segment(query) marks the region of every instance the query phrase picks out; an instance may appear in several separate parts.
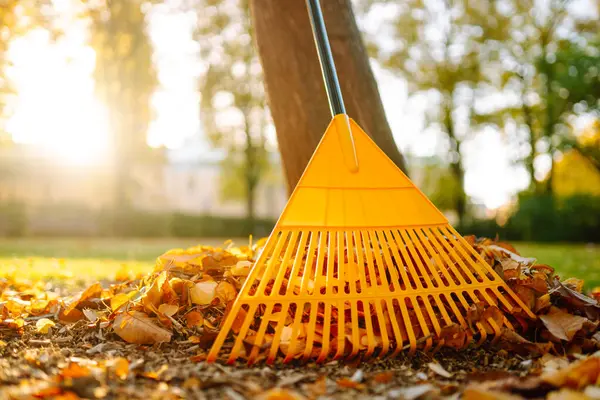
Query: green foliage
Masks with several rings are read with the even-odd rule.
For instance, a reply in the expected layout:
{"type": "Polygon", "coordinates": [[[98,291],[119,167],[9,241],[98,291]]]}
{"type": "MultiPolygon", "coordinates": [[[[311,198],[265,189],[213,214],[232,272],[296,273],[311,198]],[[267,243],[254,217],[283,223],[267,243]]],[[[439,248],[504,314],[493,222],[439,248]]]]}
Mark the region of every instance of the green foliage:
{"type": "Polygon", "coordinates": [[[424,177],[419,187],[436,206],[442,210],[453,210],[457,201],[457,197],[461,195],[461,189],[456,178],[446,166],[434,164],[422,167],[424,177]]]}
{"type": "MultiPolygon", "coordinates": [[[[488,41],[489,51],[500,54],[500,61],[489,63],[486,74],[487,86],[483,88],[488,96],[501,94],[515,99],[495,107],[480,110],[476,119],[503,129],[509,140],[521,149],[515,154],[515,161],[523,163],[530,175],[531,187],[534,191],[552,193],[552,182],[542,182],[546,177],[542,171],[536,170],[535,161],[539,156],[547,156],[551,159],[569,143],[572,130],[569,124],[569,117],[585,112],[598,106],[598,25],[597,20],[592,17],[599,10],[576,14],[571,8],[572,0],[508,0],[503,3],[501,13],[506,16],[506,35],[502,41],[488,41]]],[[[552,163],[549,177],[552,177],[552,163]]],[[[590,3],[590,7],[599,7],[590,3]]]]}
{"type": "Polygon", "coordinates": [[[204,128],[214,146],[225,149],[227,154],[222,166],[222,193],[225,198],[245,198],[247,205],[247,215],[250,222],[254,219],[254,204],[256,189],[269,167],[269,155],[267,149],[266,130],[270,121],[263,84],[262,71],[252,40],[253,31],[250,22],[248,2],[244,0],[230,2],[219,0],[203,0],[197,6],[199,10],[196,36],[200,46],[201,59],[208,64],[200,82],[202,120],[204,128]]]}
{"type": "Polygon", "coordinates": [[[571,242],[600,243],[600,197],[585,195],[576,195],[558,199],[546,194],[537,194],[527,193],[520,196],[518,209],[510,218],[505,226],[498,226],[494,220],[486,220],[472,221],[460,227],[460,231],[464,234],[492,237],[499,235],[502,239],[543,242],[571,242]]]}
{"type": "Polygon", "coordinates": [[[461,151],[462,142],[472,134],[473,130],[470,126],[476,92],[484,77],[483,64],[496,57],[487,46],[488,41],[501,40],[507,35],[504,29],[506,16],[498,12],[496,2],[476,2],[464,0],[449,2],[441,0],[426,1],[420,0],[396,2],[396,16],[392,19],[394,47],[391,51],[380,49],[378,56],[388,68],[406,78],[411,95],[436,93],[437,101],[429,104],[426,117],[429,126],[437,129],[446,135],[449,147],[447,161],[457,189],[453,197],[453,207],[462,221],[467,209],[466,195],[464,191],[464,170],[461,151]]]}

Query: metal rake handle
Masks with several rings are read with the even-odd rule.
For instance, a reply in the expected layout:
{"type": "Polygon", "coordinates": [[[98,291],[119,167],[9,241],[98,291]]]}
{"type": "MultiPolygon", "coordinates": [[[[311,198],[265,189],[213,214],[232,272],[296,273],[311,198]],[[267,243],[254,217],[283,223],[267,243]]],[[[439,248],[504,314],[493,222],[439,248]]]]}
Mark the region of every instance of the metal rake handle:
{"type": "Polygon", "coordinates": [[[331,111],[333,117],[339,114],[346,114],[345,108],[335,66],[321,9],[319,0],[306,0],[309,15],[322,72],[331,111]]]}
{"type": "Polygon", "coordinates": [[[355,173],[359,171],[358,160],[355,146],[349,119],[346,112],[339,83],[335,66],[319,1],[320,0],[306,0],[309,15],[324,81],[333,121],[340,135],[340,143],[344,158],[344,162],[350,172],[355,173]]]}

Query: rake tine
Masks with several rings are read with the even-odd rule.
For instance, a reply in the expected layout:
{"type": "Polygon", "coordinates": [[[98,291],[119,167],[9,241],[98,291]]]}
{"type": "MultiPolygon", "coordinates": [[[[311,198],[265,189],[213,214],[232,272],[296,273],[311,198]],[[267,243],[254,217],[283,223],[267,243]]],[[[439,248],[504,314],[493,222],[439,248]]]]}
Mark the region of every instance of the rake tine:
{"type": "MultiPolygon", "coordinates": [[[[391,234],[394,239],[396,246],[400,251],[402,257],[397,259],[400,265],[406,264],[409,274],[412,279],[412,289],[421,290],[428,287],[430,287],[433,285],[424,286],[414,265],[410,256],[407,251],[402,238],[399,231],[397,235],[396,231],[392,230],[391,234]]],[[[397,253],[392,249],[396,257],[397,253]]]]}
{"type": "Polygon", "coordinates": [[[392,358],[396,356],[402,350],[404,339],[400,329],[398,321],[396,318],[392,299],[388,299],[387,302],[388,314],[389,318],[395,338],[396,346],[393,352],[390,357],[392,358]]]}
{"type": "Polygon", "coordinates": [[[275,265],[278,260],[279,256],[287,238],[289,232],[282,232],[279,238],[276,246],[271,257],[267,263],[267,267],[265,272],[260,282],[256,291],[256,296],[264,296],[266,286],[270,280],[274,269],[275,269],[275,265]]]}
{"type": "Polygon", "coordinates": [[[401,289],[399,273],[397,268],[392,261],[388,247],[381,243],[386,243],[386,239],[383,231],[376,231],[377,240],[381,245],[382,250],[386,265],[388,266],[387,270],[390,272],[393,289],[394,292],[398,292],[403,289],[401,289]]]}
{"type": "MultiPolygon", "coordinates": [[[[300,294],[308,294],[308,283],[313,273],[313,264],[316,247],[319,240],[320,232],[318,231],[311,232],[309,249],[307,255],[307,259],[305,264],[305,270],[302,279],[301,285],[300,294]]],[[[316,270],[318,267],[318,263],[314,268],[316,270]]]]}
{"type": "Polygon", "coordinates": [[[407,307],[405,302],[409,300],[407,296],[401,301],[399,301],[399,305],[401,310],[401,314],[404,320],[404,325],[406,329],[408,336],[410,349],[409,352],[409,356],[414,356],[417,349],[417,341],[408,312],[407,307]]]}
{"type": "Polygon", "coordinates": [[[285,325],[284,325],[288,315],[289,303],[285,303],[281,305],[281,315],[277,321],[274,335],[269,354],[267,358],[267,364],[272,364],[274,361],[276,356],[279,349],[279,345],[281,340],[281,334],[285,325]]]}
{"type": "Polygon", "coordinates": [[[345,301],[339,301],[337,307],[338,314],[337,335],[338,341],[336,354],[334,355],[334,359],[340,358],[344,355],[345,349],[345,301]]]}
{"type": "Polygon", "coordinates": [[[291,234],[288,245],[281,263],[280,271],[277,273],[271,294],[272,295],[278,296],[280,292],[282,282],[286,272],[288,268],[288,263],[295,248],[298,235],[298,231],[293,231],[291,234]]]}
{"type": "Polygon", "coordinates": [[[421,264],[422,262],[423,270],[432,280],[434,287],[440,288],[445,286],[441,280],[437,272],[430,264],[426,258],[427,254],[422,245],[420,240],[415,234],[415,230],[412,229],[408,230],[407,228],[406,232],[412,244],[416,248],[417,252],[416,257],[418,257],[421,264]]]}
{"type": "Polygon", "coordinates": [[[274,305],[273,303],[268,303],[264,314],[262,318],[260,326],[254,341],[252,344],[252,348],[250,354],[248,358],[248,365],[252,365],[255,361],[260,349],[267,329],[274,305]]]}
{"type": "Polygon", "coordinates": [[[428,227],[427,231],[423,230],[425,233],[418,233],[419,236],[424,242],[429,251],[435,254],[436,263],[439,263],[442,272],[451,286],[458,287],[473,282],[471,281],[467,282],[461,273],[457,271],[455,265],[450,259],[446,249],[438,241],[438,239],[432,229],[428,227]],[[428,240],[424,240],[424,238],[426,233],[428,240]]]}
{"type": "Polygon", "coordinates": [[[378,287],[379,285],[375,271],[373,263],[373,257],[372,250],[369,244],[367,233],[363,231],[360,231],[361,244],[360,248],[364,248],[364,255],[367,263],[369,275],[370,283],[370,287],[378,287]]]}
{"type": "Polygon", "coordinates": [[[376,236],[374,231],[368,231],[368,235],[370,244],[369,246],[371,255],[374,255],[375,259],[375,263],[376,263],[380,278],[383,286],[388,290],[390,285],[388,281],[386,272],[385,270],[383,261],[380,254],[380,248],[378,244],[378,240],[376,236]]]}
{"type": "MultiPolygon", "coordinates": [[[[357,355],[360,349],[360,338],[359,334],[358,313],[358,302],[354,301],[351,304],[351,325],[352,333],[351,331],[352,339],[352,350],[350,356],[352,358],[357,355]]],[[[345,333],[345,328],[344,331],[345,333]]]]}
{"type": "Polygon", "coordinates": [[[306,244],[311,233],[308,231],[303,231],[300,240],[295,258],[288,282],[285,294],[292,293],[295,287],[295,282],[300,270],[302,264],[306,249],[306,244]]]}
{"type": "Polygon", "coordinates": [[[317,316],[318,302],[314,301],[310,301],[310,316],[307,329],[307,344],[304,352],[303,359],[305,362],[309,358],[312,351],[314,345],[315,333],[315,328],[317,316]]]}
{"type": "Polygon", "coordinates": [[[377,319],[381,336],[382,344],[382,348],[380,352],[380,356],[385,354],[389,351],[390,341],[388,336],[387,329],[384,319],[384,314],[382,306],[381,301],[375,299],[374,304],[375,308],[375,312],[377,319]]]}
{"type": "Polygon", "coordinates": [[[356,282],[358,278],[356,276],[356,269],[357,263],[355,258],[353,242],[353,235],[352,231],[347,231],[345,237],[345,241],[347,250],[346,251],[348,259],[348,266],[349,286],[350,294],[353,295],[358,293],[356,282]]]}
{"type": "Polygon", "coordinates": [[[446,261],[447,264],[451,269],[454,275],[463,285],[479,282],[468,267],[464,264],[462,259],[450,245],[447,240],[437,229],[430,229],[438,245],[435,247],[444,250],[440,252],[446,261]],[[455,265],[458,264],[458,269],[455,265]]]}
{"type": "Polygon", "coordinates": [[[337,275],[337,288],[338,293],[346,293],[346,277],[345,279],[346,271],[346,267],[345,269],[346,262],[344,258],[345,233],[342,231],[338,231],[336,243],[337,243],[337,268],[338,266],[337,275]]]}
{"type": "Polygon", "coordinates": [[[407,291],[410,289],[414,289],[417,287],[411,283],[407,273],[404,267],[404,263],[400,255],[397,250],[398,246],[394,237],[391,230],[384,233],[387,242],[392,242],[391,250],[393,259],[394,259],[397,268],[402,278],[404,284],[404,288],[401,290],[407,291]]]}
{"type": "MultiPolygon", "coordinates": [[[[420,307],[418,307],[418,302],[416,296],[415,298],[411,298],[411,302],[419,323],[424,336],[430,336],[431,334],[430,330],[426,323],[424,316],[420,307]]],[[[426,342],[424,351],[427,352],[431,348],[432,344],[432,340],[430,337],[426,342]]]]}
{"type": "Polygon", "coordinates": [[[367,293],[371,292],[371,288],[367,286],[366,279],[366,270],[364,267],[364,262],[362,248],[362,242],[360,238],[360,232],[354,232],[353,234],[354,238],[357,256],[359,277],[361,286],[361,294],[367,293]]]}
{"type": "Polygon", "coordinates": [[[329,351],[330,346],[331,328],[331,312],[332,314],[331,305],[324,303],[325,311],[323,327],[323,336],[322,349],[320,355],[318,356],[317,363],[321,363],[327,358],[329,351]]]}
{"type": "Polygon", "coordinates": [[[299,331],[301,325],[301,321],[304,310],[305,303],[297,304],[296,311],[292,328],[291,338],[289,346],[288,351],[284,360],[284,364],[290,362],[294,356],[294,351],[296,344],[299,331]]]}
{"type": "Polygon", "coordinates": [[[419,254],[414,247],[412,242],[408,236],[405,229],[404,231],[400,231],[400,234],[414,262],[419,270],[421,274],[422,279],[424,279],[426,283],[428,288],[434,288],[433,282],[432,282],[427,269],[423,263],[419,254]]]}

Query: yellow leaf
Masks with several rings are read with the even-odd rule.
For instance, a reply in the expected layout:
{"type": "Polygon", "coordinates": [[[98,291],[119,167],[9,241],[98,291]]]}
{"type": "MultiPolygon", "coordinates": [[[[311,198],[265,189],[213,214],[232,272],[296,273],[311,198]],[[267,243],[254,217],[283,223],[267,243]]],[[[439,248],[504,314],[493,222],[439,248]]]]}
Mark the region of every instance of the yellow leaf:
{"type": "Polygon", "coordinates": [[[167,316],[172,316],[177,312],[179,308],[177,305],[169,304],[161,304],[158,308],[159,313],[160,313],[167,316]]]}
{"type": "Polygon", "coordinates": [[[215,289],[215,294],[222,302],[226,304],[231,301],[235,300],[236,296],[237,296],[237,292],[235,288],[231,283],[225,281],[221,281],[215,289]]]}
{"type": "Polygon", "coordinates": [[[203,305],[207,305],[211,303],[215,296],[216,288],[218,284],[214,281],[203,281],[195,284],[193,288],[191,288],[190,292],[190,296],[193,303],[203,305]]]}
{"type": "Polygon", "coordinates": [[[166,272],[162,272],[155,280],[149,289],[141,300],[143,305],[146,307],[146,311],[156,312],[157,309],[161,302],[162,292],[161,294],[161,289],[168,277],[166,272]]]}
{"type": "Polygon", "coordinates": [[[152,319],[145,313],[137,311],[122,313],[116,317],[113,324],[113,331],[124,340],[130,343],[143,344],[150,344],[171,341],[171,332],[156,325],[152,319]]]}
{"type": "Polygon", "coordinates": [[[129,302],[138,292],[136,291],[132,291],[128,293],[127,294],[123,293],[118,294],[112,297],[110,301],[111,308],[113,312],[116,311],[129,302]]]}
{"type": "Polygon", "coordinates": [[[36,328],[38,333],[47,334],[51,328],[55,326],[55,323],[47,318],[43,318],[39,320],[38,320],[36,324],[36,328]]]}
{"type": "Polygon", "coordinates": [[[190,336],[188,339],[189,342],[194,343],[200,343],[201,341],[200,337],[196,336],[190,336]]]}
{"type": "Polygon", "coordinates": [[[127,359],[120,357],[114,361],[114,367],[115,375],[119,378],[123,380],[127,378],[129,371],[129,363],[127,359]]]}
{"type": "Polygon", "coordinates": [[[123,282],[129,280],[130,278],[130,271],[126,264],[122,264],[120,268],[116,273],[115,276],[115,280],[119,282],[123,282]]]}

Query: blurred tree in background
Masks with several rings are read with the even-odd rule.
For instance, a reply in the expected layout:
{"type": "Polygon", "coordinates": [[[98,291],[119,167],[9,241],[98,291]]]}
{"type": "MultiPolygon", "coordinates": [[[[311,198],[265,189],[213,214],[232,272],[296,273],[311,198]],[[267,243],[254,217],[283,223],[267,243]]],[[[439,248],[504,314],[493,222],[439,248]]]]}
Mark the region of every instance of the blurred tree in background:
{"type": "Polygon", "coordinates": [[[570,118],[598,108],[600,77],[598,66],[600,61],[598,35],[599,21],[593,17],[594,12],[577,13],[569,8],[574,2],[569,0],[513,0],[501,2],[499,12],[506,16],[506,38],[493,43],[493,49],[499,52],[500,59],[488,66],[487,75],[493,93],[502,93],[506,99],[504,105],[480,114],[479,118],[506,130],[507,125],[512,125],[514,134],[508,138],[520,146],[515,158],[522,161],[528,172],[533,192],[551,194],[553,189],[554,161],[558,151],[573,143],[573,129],[569,122],[570,118]]]}
{"type": "Polygon", "coordinates": [[[271,120],[266,102],[261,65],[253,45],[253,29],[250,22],[249,9],[247,0],[226,1],[220,0],[199,0],[196,6],[199,11],[196,38],[200,45],[200,59],[208,65],[200,80],[201,108],[201,117],[205,131],[212,143],[219,148],[225,149],[227,153],[222,165],[222,189],[224,198],[244,198],[246,203],[246,214],[249,232],[254,231],[255,207],[257,188],[269,167],[269,155],[267,149],[266,131],[271,120]]]}
{"type": "Polygon", "coordinates": [[[149,5],[145,0],[106,0],[89,7],[89,15],[91,22],[91,44],[96,52],[96,62],[95,77],[97,94],[107,111],[114,150],[115,178],[115,205],[126,208],[129,204],[129,192],[135,188],[134,182],[131,176],[131,168],[134,163],[152,157],[147,142],[147,130],[152,117],[151,105],[150,101],[157,84],[157,80],[152,59],[153,51],[151,41],[147,32],[146,15],[149,5]]]}
{"type": "Polygon", "coordinates": [[[585,128],[574,147],[576,151],[577,151],[587,158],[592,165],[600,172],[600,119],[596,119],[585,128]]]}
{"type": "Polygon", "coordinates": [[[427,124],[438,129],[446,135],[449,147],[447,160],[451,174],[456,182],[452,209],[456,211],[459,221],[463,221],[467,210],[467,198],[464,188],[465,171],[461,149],[462,142],[471,136],[474,128],[472,124],[477,89],[483,80],[483,64],[494,56],[486,46],[486,41],[502,40],[506,34],[504,29],[506,17],[497,13],[493,2],[474,2],[465,0],[449,1],[433,1],[409,0],[397,5],[390,19],[393,28],[392,35],[394,42],[392,49],[378,49],[378,57],[388,69],[404,77],[407,81],[410,95],[429,94],[435,93],[437,100],[435,104],[430,104],[427,110],[427,124]]]}

